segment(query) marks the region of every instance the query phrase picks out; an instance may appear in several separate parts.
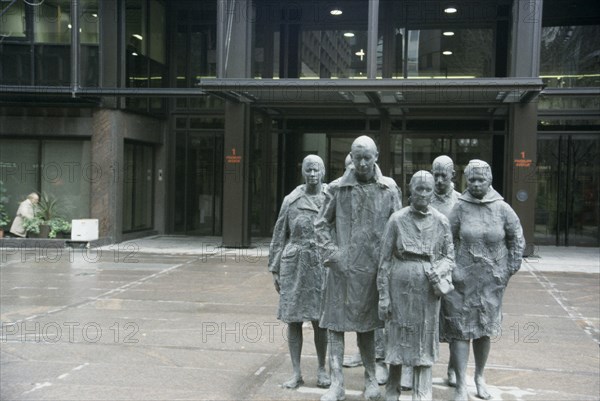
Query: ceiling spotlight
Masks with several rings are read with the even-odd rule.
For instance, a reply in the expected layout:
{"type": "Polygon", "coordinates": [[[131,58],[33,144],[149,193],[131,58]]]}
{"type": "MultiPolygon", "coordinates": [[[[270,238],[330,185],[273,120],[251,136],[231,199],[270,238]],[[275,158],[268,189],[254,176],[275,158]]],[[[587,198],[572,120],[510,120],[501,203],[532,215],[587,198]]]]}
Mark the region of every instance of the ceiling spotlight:
{"type": "Polygon", "coordinates": [[[138,56],[138,54],[139,53],[135,52],[130,53],[134,56],[138,56]]]}
{"type": "Polygon", "coordinates": [[[454,7],[446,7],[448,8],[444,9],[444,12],[448,14],[452,14],[457,12],[457,9],[454,7]]]}
{"type": "Polygon", "coordinates": [[[338,16],[343,14],[342,10],[337,8],[335,8],[330,11],[330,14],[334,16],[338,16]]]}
{"type": "Polygon", "coordinates": [[[98,14],[96,13],[92,13],[92,17],[97,18],[98,16],[98,14]]]}
{"type": "Polygon", "coordinates": [[[446,37],[454,36],[455,33],[451,31],[445,31],[444,33],[443,31],[443,36],[448,36],[446,37]]]}
{"type": "Polygon", "coordinates": [[[442,54],[445,55],[452,55],[453,53],[452,51],[446,50],[447,51],[443,51],[442,54]]]}
{"type": "Polygon", "coordinates": [[[72,29],[72,25],[70,24],[68,24],[68,29],[72,29]]]}
{"type": "Polygon", "coordinates": [[[356,36],[355,35],[353,32],[346,32],[342,35],[345,37],[351,38],[356,36]]]}
{"type": "Polygon", "coordinates": [[[133,37],[139,40],[143,40],[143,36],[139,34],[132,34],[133,37]]]}

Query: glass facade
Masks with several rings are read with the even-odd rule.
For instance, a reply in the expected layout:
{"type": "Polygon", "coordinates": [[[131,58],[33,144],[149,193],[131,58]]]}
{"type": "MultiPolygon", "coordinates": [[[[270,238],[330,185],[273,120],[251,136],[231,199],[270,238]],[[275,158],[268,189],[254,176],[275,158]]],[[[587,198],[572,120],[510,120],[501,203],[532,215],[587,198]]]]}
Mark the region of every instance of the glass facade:
{"type": "MultiPolygon", "coordinates": [[[[126,9],[125,20],[126,71],[127,79],[126,86],[134,88],[158,88],[166,86],[166,10],[163,2],[156,0],[126,0],[125,5],[126,9]]],[[[127,99],[127,108],[137,111],[155,113],[164,113],[165,104],[163,99],[156,97],[148,98],[136,97],[127,99]]]]}
{"type": "Polygon", "coordinates": [[[254,77],[267,78],[365,78],[367,73],[367,54],[368,2],[353,0],[343,2],[343,5],[324,1],[298,2],[277,2],[258,0],[256,4],[255,42],[254,47],[254,77]]]}
{"type": "MultiPolygon", "coordinates": [[[[14,2],[14,4],[3,2],[0,6],[1,17],[0,32],[2,39],[0,43],[0,84],[13,85],[31,85],[68,86],[71,81],[71,0],[47,0],[39,3],[14,2]]],[[[80,37],[81,61],[80,66],[81,84],[85,86],[97,86],[99,77],[99,17],[97,0],[81,0],[79,4],[80,10],[80,37]]]]}
{"type": "Polygon", "coordinates": [[[592,25],[588,26],[558,26],[544,27],[542,33],[540,76],[549,87],[600,87],[600,61],[598,57],[600,50],[600,44],[598,40],[590,40],[590,38],[600,38],[600,25],[592,25]]]}
{"type": "Polygon", "coordinates": [[[510,8],[508,4],[496,1],[473,3],[454,2],[457,11],[453,13],[445,13],[445,6],[442,2],[384,1],[380,3],[378,48],[377,53],[378,77],[389,78],[470,78],[505,77],[507,72],[510,8]]]}
{"type": "Polygon", "coordinates": [[[537,194],[535,209],[535,239],[536,243],[563,246],[600,246],[600,184],[600,171],[598,164],[600,153],[600,97],[586,92],[587,88],[600,88],[600,43],[597,39],[600,35],[600,2],[576,0],[571,2],[555,0],[544,0],[540,58],[540,76],[549,88],[556,88],[554,94],[541,96],[538,103],[538,129],[536,178],[537,194]],[[563,95],[559,89],[569,90],[569,94],[563,95]]]}
{"type": "Polygon", "coordinates": [[[154,146],[130,142],[126,142],[124,151],[123,196],[123,232],[151,229],[153,226],[154,190],[153,186],[154,168],[154,146]]]}
{"type": "Polygon", "coordinates": [[[47,194],[56,198],[60,205],[60,214],[67,220],[82,218],[89,218],[90,209],[91,183],[99,178],[100,171],[98,167],[91,162],[90,141],[74,140],[44,140],[0,139],[0,178],[5,184],[9,201],[7,207],[10,217],[13,218],[20,203],[31,193],[47,194]]]}
{"type": "Polygon", "coordinates": [[[535,219],[535,239],[538,244],[593,246],[600,246],[600,164],[600,132],[595,135],[569,134],[553,135],[540,135],[538,142],[537,193],[535,219]]]}
{"type": "Polygon", "coordinates": [[[282,166],[278,160],[278,152],[281,136],[278,131],[278,122],[263,113],[254,112],[250,149],[251,154],[250,163],[250,184],[249,188],[250,198],[250,231],[253,236],[266,236],[270,235],[273,225],[276,220],[279,209],[278,201],[282,192],[281,180],[277,179],[282,166]]]}
{"type": "Polygon", "coordinates": [[[222,164],[223,144],[222,134],[213,132],[189,130],[176,131],[175,154],[175,191],[174,232],[191,235],[221,235],[222,184],[223,168],[222,164]]]}
{"type": "Polygon", "coordinates": [[[600,59],[598,55],[600,51],[600,22],[600,6],[597,2],[577,0],[571,2],[556,0],[546,0],[544,4],[542,27],[540,63],[540,75],[548,87],[559,88],[600,87],[600,59]]]}

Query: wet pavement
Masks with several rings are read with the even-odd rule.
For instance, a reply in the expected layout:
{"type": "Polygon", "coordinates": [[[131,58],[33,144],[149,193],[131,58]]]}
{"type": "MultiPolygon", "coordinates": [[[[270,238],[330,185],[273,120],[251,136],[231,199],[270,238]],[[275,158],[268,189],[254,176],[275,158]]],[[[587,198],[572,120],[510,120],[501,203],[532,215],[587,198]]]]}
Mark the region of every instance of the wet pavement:
{"type": "MultiPolygon", "coordinates": [[[[218,238],[155,237],[96,249],[20,248],[0,249],[0,400],[318,400],[323,391],[316,387],[316,359],[311,328],[305,324],[302,365],[305,385],[296,390],[283,390],[280,385],[291,373],[285,325],[275,319],[278,298],[267,270],[268,238],[247,249],[222,249],[218,238]]],[[[493,340],[486,376],[494,400],[599,400],[600,385],[600,256],[598,248],[540,248],[510,283],[505,296],[502,335],[493,340]]],[[[442,343],[440,360],[434,367],[434,399],[452,400],[452,390],[443,383],[449,350],[442,343]]],[[[345,369],[347,400],[362,400],[363,368],[345,369]]],[[[346,335],[347,354],[356,352],[354,334],[346,335]]],[[[405,392],[400,400],[410,400],[410,392],[405,392]]],[[[470,397],[476,399],[472,387],[470,397]]]]}

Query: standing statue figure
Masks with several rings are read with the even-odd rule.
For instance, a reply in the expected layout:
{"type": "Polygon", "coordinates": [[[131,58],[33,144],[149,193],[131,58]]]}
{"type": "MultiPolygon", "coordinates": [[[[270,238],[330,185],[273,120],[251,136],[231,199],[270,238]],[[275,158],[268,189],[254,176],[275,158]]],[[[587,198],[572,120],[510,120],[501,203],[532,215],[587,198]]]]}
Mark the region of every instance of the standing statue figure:
{"type": "Polygon", "coordinates": [[[26,237],[27,233],[24,226],[25,219],[30,219],[34,218],[36,209],[38,205],[39,201],[39,195],[35,192],[29,194],[25,200],[20,203],[17,211],[16,216],[12,224],[9,232],[19,237],[26,237]]]}
{"type": "Polygon", "coordinates": [[[318,361],[317,386],[327,388],[331,383],[325,367],[327,344],[327,331],[319,327],[318,323],[321,307],[324,270],[318,252],[314,223],[325,198],[326,184],[322,183],[325,172],[324,164],[321,158],[315,155],[309,155],[304,158],[302,165],[302,172],[305,182],[285,197],[274,230],[270,247],[269,268],[273,275],[275,288],[280,295],[278,319],[288,324],[288,344],[292,362],[293,377],[284,383],[282,387],[293,389],[304,383],[301,372],[300,362],[303,339],[302,324],[306,321],[312,322],[315,343],[318,361]]]}
{"type": "Polygon", "coordinates": [[[451,357],[456,374],[455,401],[467,401],[466,371],[469,354],[469,343],[472,339],[475,359],[475,381],[478,398],[489,399],[490,395],[485,385],[484,370],[490,349],[490,337],[498,335],[501,331],[502,311],[502,300],[506,286],[511,276],[520,269],[525,242],[519,218],[513,210],[491,186],[492,180],[491,168],[486,162],[479,160],[471,160],[465,170],[467,189],[461,196],[452,211],[449,219],[456,249],[456,266],[452,276],[455,290],[444,298],[441,316],[441,336],[450,343],[451,357]]]}
{"type": "Polygon", "coordinates": [[[375,355],[374,330],[383,326],[377,312],[378,296],[376,280],[380,243],[386,222],[393,213],[400,209],[401,202],[398,189],[393,179],[383,176],[376,163],[378,156],[377,148],[373,140],[367,136],[361,136],[354,141],[351,147],[353,167],[347,170],[341,179],[328,187],[328,195],[316,224],[324,264],[328,269],[320,326],[330,330],[330,370],[332,382],[330,389],[320,400],[325,401],[341,400],[346,397],[342,367],[344,352],[344,332],[356,332],[361,356],[365,371],[365,388],[364,395],[367,400],[378,400],[381,396],[375,373],[375,355]]]}
{"type": "Polygon", "coordinates": [[[461,194],[455,190],[453,180],[455,176],[454,163],[450,157],[443,155],[436,158],[432,164],[432,172],[435,182],[434,194],[431,203],[431,207],[433,207],[447,217],[449,216],[452,209],[461,194]]]}
{"type": "Polygon", "coordinates": [[[400,395],[401,369],[408,365],[413,367],[412,400],[430,400],[432,396],[432,367],[438,358],[439,341],[438,337],[439,323],[440,297],[452,290],[451,276],[454,265],[454,251],[450,226],[447,218],[435,209],[429,207],[434,193],[434,178],[429,172],[421,170],[413,175],[410,182],[411,198],[411,205],[393,214],[387,223],[381,250],[378,274],[379,304],[379,315],[386,323],[387,340],[386,345],[386,361],[389,365],[389,378],[386,387],[386,401],[397,401],[400,395]]]}
{"type": "MultiPolygon", "coordinates": [[[[455,190],[453,180],[455,176],[454,164],[451,158],[445,155],[435,158],[432,164],[432,172],[435,182],[434,194],[430,206],[434,208],[449,218],[451,212],[458,199],[461,194],[455,190]]],[[[454,387],[456,384],[456,377],[453,365],[453,359],[450,357],[447,370],[448,380],[448,385],[454,387]]],[[[445,300],[442,298],[442,306],[445,300]]],[[[444,341],[443,337],[441,340],[444,341]]]]}

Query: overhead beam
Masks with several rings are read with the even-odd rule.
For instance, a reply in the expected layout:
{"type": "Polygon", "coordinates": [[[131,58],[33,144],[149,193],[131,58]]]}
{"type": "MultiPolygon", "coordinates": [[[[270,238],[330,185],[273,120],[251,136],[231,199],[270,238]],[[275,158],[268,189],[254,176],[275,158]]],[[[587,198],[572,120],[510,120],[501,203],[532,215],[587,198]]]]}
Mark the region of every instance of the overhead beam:
{"type": "Polygon", "coordinates": [[[508,91],[515,90],[541,92],[545,86],[540,78],[457,79],[415,79],[405,80],[383,79],[344,79],[334,80],[268,79],[259,80],[247,79],[226,78],[224,79],[206,79],[201,81],[196,88],[140,88],[92,87],[74,88],[66,86],[28,86],[6,85],[0,86],[0,94],[5,95],[17,94],[54,95],[60,95],[64,94],[82,96],[126,96],[130,97],[141,96],[169,97],[205,95],[207,91],[214,92],[236,92],[251,100],[250,93],[303,91],[324,92],[359,91],[369,92],[386,91],[419,92],[436,90],[440,91],[453,90],[466,90],[474,92],[499,91],[508,91]]]}

